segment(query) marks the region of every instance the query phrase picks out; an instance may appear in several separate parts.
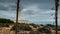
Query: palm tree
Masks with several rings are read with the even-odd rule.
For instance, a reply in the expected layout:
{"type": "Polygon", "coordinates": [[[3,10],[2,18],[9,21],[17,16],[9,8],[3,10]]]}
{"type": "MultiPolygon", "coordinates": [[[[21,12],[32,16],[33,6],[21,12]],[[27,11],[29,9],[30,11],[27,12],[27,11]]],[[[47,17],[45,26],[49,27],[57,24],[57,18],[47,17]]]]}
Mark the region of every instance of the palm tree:
{"type": "Polygon", "coordinates": [[[18,29],[17,29],[18,23],[18,16],[19,8],[19,4],[20,0],[17,0],[17,7],[16,18],[16,30],[15,34],[18,34],[18,31],[17,33],[18,29]]]}
{"type": "Polygon", "coordinates": [[[55,10],[55,19],[56,29],[56,34],[59,33],[57,31],[58,27],[57,29],[58,23],[58,12],[59,0],[55,0],[55,9],[53,7],[52,10],[55,10]]]}
{"type": "Polygon", "coordinates": [[[55,0],[55,17],[56,29],[56,34],[58,34],[57,29],[58,29],[57,25],[58,27],[58,9],[59,3],[58,5],[59,0],[55,0]]]}

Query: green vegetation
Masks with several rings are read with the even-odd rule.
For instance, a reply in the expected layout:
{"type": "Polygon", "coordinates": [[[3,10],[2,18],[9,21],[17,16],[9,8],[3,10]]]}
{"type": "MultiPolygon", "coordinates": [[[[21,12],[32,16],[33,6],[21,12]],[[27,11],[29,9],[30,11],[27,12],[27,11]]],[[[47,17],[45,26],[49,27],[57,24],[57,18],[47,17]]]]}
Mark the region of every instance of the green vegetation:
{"type": "Polygon", "coordinates": [[[28,24],[31,25],[35,28],[37,28],[37,26],[40,26],[33,23],[30,23],[32,24],[28,24]]]}
{"type": "Polygon", "coordinates": [[[0,18],[0,23],[14,23],[12,20],[3,18],[0,18]]]}
{"type": "Polygon", "coordinates": [[[46,24],[46,26],[54,27],[54,25],[50,24],[46,24]]]}
{"type": "Polygon", "coordinates": [[[39,28],[38,31],[43,33],[50,34],[51,34],[51,31],[45,27],[41,28],[39,28]]]}
{"type": "Polygon", "coordinates": [[[45,26],[42,24],[40,24],[40,26],[45,26]]]}
{"type": "Polygon", "coordinates": [[[0,18],[0,27],[10,27],[8,26],[14,23],[12,20],[3,18],[0,18]]]}
{"type": "MultiPolygon", "coordinates": [[[[20,30],[29,31],[33,29],[31,28],[30,28],[28,24],[24,24],[21,23],[20,25],[19,23],[17,27],[19,31],[20,30]]],[[[15,30],[16,29],[16,25],[14,25],[11,30],[15,30]]]]}

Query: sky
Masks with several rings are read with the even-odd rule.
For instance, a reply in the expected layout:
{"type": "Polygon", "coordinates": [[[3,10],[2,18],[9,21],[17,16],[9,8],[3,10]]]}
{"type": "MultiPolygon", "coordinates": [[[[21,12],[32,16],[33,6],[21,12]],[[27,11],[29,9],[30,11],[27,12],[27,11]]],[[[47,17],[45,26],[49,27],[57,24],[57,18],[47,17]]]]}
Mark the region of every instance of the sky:
{"type": "MultiPolygon", "coordinates": [[[[28,20],[29,22],[29,23],[42,24],[54,24],[55,23],[54,20],[55,16],[54,18],[55,13],[54,15],[55,11],[56,10],[52,10],[50,9],[55,8],[55,7],[54,3],[55,4],[54,0],[20,0],[20,18],[18,19],[23,20],[28,20]]],[[[16,6],[17,0],[0,0],[0,18],[7,18],[12,20],[16,20],[16,6]]],[[[58,24],[60,25],[59,21],[60,23],[60,11],[59,13],[60,9],[60,7],[59,5],[58,16],[58,24]]],[[[60,0],[59,3],[60,4],[60,0]]]]}

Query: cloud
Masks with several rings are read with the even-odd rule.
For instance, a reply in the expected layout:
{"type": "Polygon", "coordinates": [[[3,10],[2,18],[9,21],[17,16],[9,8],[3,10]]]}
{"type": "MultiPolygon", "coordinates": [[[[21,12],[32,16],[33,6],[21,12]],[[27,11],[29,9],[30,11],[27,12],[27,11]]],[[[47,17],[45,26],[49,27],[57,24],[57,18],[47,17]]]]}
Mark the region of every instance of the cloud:
{"type": "Polygon", "coordinates": [[[5,3],[12,3],[17,1],[15,0],[0,0],[0,2],[5,3]]]}
{"type": "MultiPolygon", "coordinates": [[[[0,10],[5,10],[3,11],[10,10],[16,10],[17,5],[15,4],[17,3],[11,2],[9,3],[6,1],[10,1],[8,0],[5,1],[7,2],[6,4],[5,2],[4,4],[5,0],[1,0],[0,3],[0,10]]],[[[11,1],[12,1],[13,0],[11,0],[11,1]]]]}
{"type": "Polygon", "coordinates": [[[25,14],[28,15],[40,15],[43,14],[41,15],[52,14],[53,12],[53,15],[55,11],[53,10],[46,10],[38,8],[38,5],[34,5],[30,6],[26,6],[28,7],[23,9],[22,8],[21,13],[25,15],[25,14]]]}
{"type": "Polygon", "coordinates": [[[15,20],[16,16],[16,12],[14,11],[1,11],[0,9],[0,18],[8,18],[14,20],[15,20]]]}
{"type": "Polygon", "coordinates": [[[26,8],[27,6],[34,5],[38,5],[39,7],[37,8],[46,9],[52,9],[50,8],[54,7],[54,0],[21,0],[21,6],[22,6],[26,8]]]}
{"type": "Polygon", "coordinates": [[[8,7],[4,6],[5,5],[0,5],[0,10],[8,10],[8,7]]]}
{"type": "Polygon", "coordinates": [[[46,10],[38,8],[38,6],[36,5],[32,5],[34,6],[28,6],[28,7],[21,10],[21,19],[24,19],[25,21],[25,19],[30,21],[31,22],[48,22],[53,21],[51,22],[55,21],[53,19],[53,15],[51,18],[51,14],[54,13],[54,10],[46,10]]]}
{"type": "MultiPolygon", "coordinates": [[[[32,23],[43,23],[41,22],[45,23],[49,23],[54,22],[54,18],[53,20],[55,11],[54,10],[50,10],[53,6],[54,8],[54,0],[21,0],[20,3],[20,7],[21,11],[20,9],[21,13],[20,16],[22,17],[20,19],[24,20],[28,20],[32,23]]],[[[1,0],[0,3],[0,16],[6,18],[15,19],[16,17],[16,0],[1,0]]]]}

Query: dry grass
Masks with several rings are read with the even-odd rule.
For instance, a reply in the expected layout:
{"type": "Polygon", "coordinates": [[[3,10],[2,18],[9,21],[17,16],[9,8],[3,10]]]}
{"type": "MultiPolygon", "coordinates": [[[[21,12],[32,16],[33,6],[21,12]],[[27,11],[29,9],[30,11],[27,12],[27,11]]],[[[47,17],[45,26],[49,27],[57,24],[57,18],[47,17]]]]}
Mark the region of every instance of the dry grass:
{"type": "MultiPolygon", "coordinates": [[[[10,27],[4,27],[0,28],[0,34],[15,34],[15,31],[11,31],[9,30],[13,27],[12,26],[10,27]]],[[[19,31],[19,34],[28,34],[32,31],[19,31]]],[[[55,30],[51,30],[52,34],[55,34],[55,30]]],[[[29,26],[34,30],[38,29],[37,28],[33,28],[33,26],[29,26]]],[[[58,31],[58,34],[60,34],[60,31],[58,31]]],[[[39,26],[39,28],[40,28],[40,27],[39,26]]]]}

